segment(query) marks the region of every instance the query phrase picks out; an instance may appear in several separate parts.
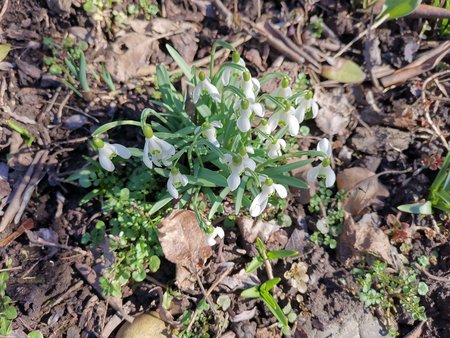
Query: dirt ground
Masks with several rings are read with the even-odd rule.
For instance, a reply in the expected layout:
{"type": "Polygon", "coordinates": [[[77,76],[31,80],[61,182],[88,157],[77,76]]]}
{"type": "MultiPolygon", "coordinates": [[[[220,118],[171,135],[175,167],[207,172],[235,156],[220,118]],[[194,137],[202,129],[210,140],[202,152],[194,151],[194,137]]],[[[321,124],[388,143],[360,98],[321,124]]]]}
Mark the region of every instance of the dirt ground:
{"type": "MultiPolygon", "coordinates": [[[[19,314],[13,323],[14,337],[25,337],[30,330],[38,330],[46,337],[114,337],[121,322],[121,311],[130,315],[157,310],[161,301],[159,291],[174,287],[176,265],[163,260],[160,270],[141,283],[131,283],[124,287],[121,300],[103,297],[96,274],[102,270],[98,249],[82,244],[83,236],[97,220],[105,220],[99,200],[80,205],[80,199],[90,191],[65,179],[86,164],[86,158],[96,155],[88,143],[92,131],[101,124],[118,118],[137,119],[156,91],[153,79],[156,63],[165,63],[171,71],[177,68],[164,46],[169,42],[191,63],[208,56],[213,42],[218,39],[234,42],[253,74],[261,75],[271,71],[284,71],[293,78],[304,71],[321,90],[317,98],[323,116],[308,124],[312,132],[298,143],[309,148],[323,135],[333,135],[337,174],[356,167],[380,174],[377,180],[385,187],[371,195],[366,191],[357,197],[364,214],[374,213],[381,221],[380,229],[390,234],[389,215],[399,216],[401,221],[421,229],[413,234],[407,257],[412,260],[438,252],[437,261],[421,277],[430,288],[420,304],[426,307],[427,320],[423,325],[398,312],[396,318],[401,337],[450,337],[450,252],[448,215],[437,214],[432,218],[400,214],[396,207],[427,196],[429,188],[448,149],[450,130],[449,104],[448,49],[415,75],[385,86],[386,78],[378,75],[382,68],[403,69],[425,52],[436,51],[449,37],[437,35],[436,20],[428,19],[429,31],[422,32],[426,19],[419,16],[389,21],[352,46],[343,56],[363,66],[366,80],[358,84],[342,84],[324,79],[315,71],[313,61],[295,59],[276,42],[287,43],[263,24],[269,22],[285,37],[308,52],[310,47],[332,56],[370,24],[370,13],[354,9],[349,1],[239,1],[237,17],[233,17],[233,1],[162,1],[164,12],[148,20],[138,16],[131,26],[105,29],[85,13],[80,0],[3,0],[0,24],[0,44],[8,43],[13,46],[0,69],[0,153],[0,175],[6,170],[6,179],[0,180],[0,202],[20,185],[32,164],[37,173],[34,191],[19,222],[10,224],[0,232],[2,260],[12,259],[7,293],[15,303],[19,314]],[[88,43],[87,60],[93,64],[106,62],[117,83],[115,96],[93,81],[91,94],[81,99],[61,82],[61,76],[51,74],[44,60],[53,53],[43,41],[50,37],[56,42],[72,35],[88,43]],[[24,139],[5,122],[12,119],[26,128],[36,140],[29,146],[23,144],[24,139]],[[313,24],[318,17],[322,18],[322,36],[316,38],[313,24]],[[112,52],[118,46],[128,53],[126,59],[112,52]],[[440,230],[432,235],[425,229],[436,229],[436,221],[440,230]],[[138,40],[129,40],[128,32],[134,32],[138,40]]],[[[369,310],[358,298],[359,287],[341,244],[335,251],[313,243],[309,240],[318,218],[307,209],[308,191],[291,191],[287,213],[292,220],[292,226],[278,229],[267,236],[268,247],[298,250],[302,260],[308,264],[308,292],[291,304],[298,314],[293,337],[348,337],[357,334],[361,337],[380,337],[386,335],[382,311],[369,310]]],[[[240,272],[256,253],[255,243],[248,241],[240,226],[225,228],[225,236],[199,276],[207,289],[229,268],[227,275],[211,292],[214,299],[226,293],[232,304],[226,312],[230,322],[218,337],[281,337],[276,321],[263,303],[239,298],[242,280],[240,272]]],[[[182,291],[177,299],[177,308],[170,313],[176,321],[185,310],[194,311],[202,295],[198,287],[188,293],[182,291]]],[[[122,129],[111,137],[123,144],[133,145],[139,137],[122,129]]],[[[198,333],[197,337],[213,337],[217,334],[214,316],[205,318],[208,333],[198,333]]],[[[276,275],[282,275],[293,262],[288,259],[277,261],[273,268],[276,275]]],[[[266,271],[261,271],[253,277],[264,280],[266,271]]],[[[292,288],[286,283],[281,286],[288,295],[292,288]]],[[[398,249],[402,243],[390,240],[398,249]]]]}

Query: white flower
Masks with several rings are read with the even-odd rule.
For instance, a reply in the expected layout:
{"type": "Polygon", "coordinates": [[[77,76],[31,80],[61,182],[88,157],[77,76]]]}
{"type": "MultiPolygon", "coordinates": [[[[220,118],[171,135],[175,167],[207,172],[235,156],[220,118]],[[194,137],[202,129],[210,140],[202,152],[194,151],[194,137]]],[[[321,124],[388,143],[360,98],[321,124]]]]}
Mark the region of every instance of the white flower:
{"type": "Polygon", "coordinates": [[[269,158],[274,159],[278,158],[278,157],[282,156],[282,149],[284,150],[286,146],[286,142],[282,139],[275,140],[275,138],[272,142],[272,140],[268,140],[266,141],[266,145],[268,149],[268,154],[269,158]]]}
{"type": "Polygon", "coordinates": [[[167,142],[155,136],[152,129],[147,125],[144,127],[145,143],[143,153],[143,160],[145,165],[149,168],[153,168],[153,164],[159,167],[162,165],[169,166],[171,165],[170,158],[175,154],[175,150],[174,146],[167,142]]]}
{"type": "MultiPolygon", "coordinates": [[[[231,77],[235,77],[236,78],[241,79],[243,75],[243,71],[232,67],[225,67],[225,68],[222,74],[222,78],[221,78],[224,85],[228,85],[231,77]]],[[[232,62],[243,67],[245,67],[245,63],[244,61],[237,52],[233,52],[232,57],[232,62]]]]}
{"type": "Polygon", "coordinates": [[[167,187],[168,191],[173,198],[177,199],[179,195],[177,189],[178,188],[186,186],[188,183],[188,179],[185,175],[181,174],[178,168],[172,168],[167,183],[167,187]]]}
{"type": "Polygon", "coordinates": [[[325,153],[327,157],[323,158],[321,163],[317,166],[311,168],[307,175],[307,179],[309,182],[313,182],[320,176],[325,177],[325,183],[326,187],[331,187],[335,182],[336,176],[330,165],[332,160],[332,147],[328,139],[322,139],[317,146],[317,150],[325,153]]]}
{"type": "Polygon", "coordinates": [[[290,105],[289,101],[286,101],[286,105],[285,109],[278,111],[271,115],[268,121],[268,127],[271,133],[278,125],[283,126],[287,125],[289,132],[291,136],[297,136],[299,132],[300,124],[303,120],[298,120],[295,115],[295,111],[290,105]]]}
{"type": "Polygon", "coordinates": [[[102,168],[110,172],[114,171],[115,167],[111,159],[117,155],[125,159],[129,159],[131,157],[131,153],[129,149],[124,146],[120,144],[112,144],[105,142],[98,138],[94,138],[94,143],[97,147],[99,152],[99,161],[102,168]]]}
{"type": "Polygon", "coordinates": [[[193,93],[193,103],[197,103],[201,95],[208,93],[214,101],[219,102],[220,102],[220,95],[217,88],[213,85],[203,72],[199,72],[199,81],[197,85],[195,87],[193,93]]]}
{"type": "MultiPolygon", "coordinates": [[[[268,125],[268,120],[263,119],[262,121],[261,119],[260,125],[258,127],[260,130],[269,135],[271,134],[271,130],[269,124],[268,125]]],[[[260,134],[257,136],[261,139],[265,139],[265,137],[260,134]]]]}
{"type": "Polygon", "coordinates": [[[285,99],[287,99],[292,96],[292,90],[289,85],[289,78],[287,77],[283,77],[282,81],[280,83],[279,87],[277,87],[273,92],[272,90],[271,96],[280,98],[285,99]]]}
{"type": "Polygon", "coordinates": [[[207,122],[203,124],[203,128],[204,128],[202,132],[203,137],[207,138],[207,140],[215,146],[220,148],[220,145],[216,137],[217,133],[217,128],[222,128],[223,126],[221,122],[219,121],[212,121],[211,123],[207,122]]]}
{"type": "Polygon", "coordinates": [[[253,171],[256,169],[256,163],[246,154],[242,156],[238,155],[233,156],[230,154],[225,154],[222,159],[220,159],[221,162],[228,165],[231,171],[230,175],[227,179],[228,185],[231,191],[236,190],[239,186],[241,182],[240,174],[247,168],[253,171]]]}
{"type": "Polygon", "coordinates": [[[253,114],[263,118],[265,112],[264,107],[259,103],[247,99],[237,100],[233,107],[233,108],[239,115],[237,122],[238,129],[242,132],[246,132],[250,130],[251,126],[251,119],[253,116],[253,114]]]}
{"type": "Polygon", "coordinates": [[[210,233],[208,233],[206,238],[208,245],[213,246],[216,244],[215,238],[218,236],[220,238],[224,238],[224,230],[220,227],[215,227],[213,231],[210,233]]]}
{"type": "Polygon", "coordinates": [[[304,119],[306,113],[310,108],[312,113],[312,118],[314,118],[318,115],[319,107],[317,103],[312,97],[312,93],[307,93],[305,96],[298,99],[298,105],[296,109],[295,110],[295,115],[300,122],[301,123],[304,119]]]}
{"type": "Polygon", "coordinates": [[[260,84],[258,80],[254,78],[252,78],[250,72],[246,71],[245,73],[244,71],[243,78],[241,84],[241,88],[244,94],[245,98],[251,102],[255,102],[256,100],[256,96],[258,93],[260,89],[260,84]]]}
{"type": "Polygon", "coordinates": [[[284,273],[284,277],[288,280],[289,280],[290,284],[294,287],[301,293],[305,293],[307,290],[307,282],[309,281],[309,277],[307,273],[308,267],[306,263],[302,262],[297,262],[299,263],[293,263],[290,270],[284,273]]]}
{"type": "Polygon", "coordinates": [[[255,198],[252,203],[250,207],[250,214],[252,217],[256,217],[260,215],[265,209],[267,205],[269,197],[276,191],[276,192],[280,198],[287,198],[287,191],[285,187],[279,184],[273,183],[272,179],[266,179],[261,192],[255,198]]]}

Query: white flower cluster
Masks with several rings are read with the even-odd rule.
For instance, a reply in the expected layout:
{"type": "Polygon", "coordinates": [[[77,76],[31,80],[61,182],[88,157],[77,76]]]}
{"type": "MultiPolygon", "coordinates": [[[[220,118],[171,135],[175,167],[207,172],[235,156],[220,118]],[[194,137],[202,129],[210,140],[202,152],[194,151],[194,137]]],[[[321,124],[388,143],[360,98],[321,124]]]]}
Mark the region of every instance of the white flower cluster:
{"type": "MultiPolygon", "coordinates": [[[[283,137],[286,131],[291,137],[299,136],[300,124],[304,121],[306,113],[310,111],[314,119],[318,114],[318,106],[309,92],[303,96],[294,96],[287,77],[283,78],[278,88],[270,94],[273,99],[268,99],[268,95],[258,96],[260,89],[260,82],[252,77],[239,54],[234,51],[231,64],[227,64],[222,68],[221,77],[216,87],[203,71],[199,73],[198,80],[193,92],[193,102],[198,105],[200,100],[217,106],[216,110],[225,103],[235,116],[228,116],[220,121],[215,117],[195,129],[195,134],[219,149],[224,154],[219,161],[228,167],[229,173],[227,180],[230,191],[235,191],[241,184],[241,175],[257,175],[261,189],[252,202],[250,208],[250,215],[257,218],[265,209],[271,195],[275,193],[281,198],[287,198],[287,188],[274,182],[270,177],[256,173],[257,164],[254,159],[254,149],[250,146],[255,136],[264,142],[252,144],[257,145],[262,144],[268,158],[274,160],[283,155],[287,145],[283,137]],[[229,128],[229,122],[234,120],[236,131],[232,136],[236,136],[240,133],[240,146],[238,151],[234,152],[222,146],[217,137],[225,133],[224,124],[229,128]],[[234,90],[227,91],[232,86],[234,90]],[[267,120],[266,115],[270,115],[267,120]]],[[[157,137],[149,125],[144,125],[143,130],[145,141],[143,152],[143,161],[148,168],[165,166],[171,168],[167,184],[167,190],[174,199],[179,197],[178,189],[188,184],[188,178],[180,172],[176,165],[172,167],[172,159],[176,153],[175,146],[157,137]]],[[[326,154],[321,163],[308,172],[308,180],[312,182],[320,176],[325,176],[327,188],[335,183],[335,175],[330,166],[332,162],[332,146],[326,138],[317,145],[317,150],[326,154]]],[[[130,150],[118,144],[109,144],[97,138],[93,140],[98,149],[100,163],[105,170],[114,171],[114,166],[110,158],[116,155],[126,159],[131,156],[130,150]]],[[[211,232],[212,236],[223,235],[223,231],[211,232]]],[[[222,140],[224,144],[228,140],[222,140]]]]}

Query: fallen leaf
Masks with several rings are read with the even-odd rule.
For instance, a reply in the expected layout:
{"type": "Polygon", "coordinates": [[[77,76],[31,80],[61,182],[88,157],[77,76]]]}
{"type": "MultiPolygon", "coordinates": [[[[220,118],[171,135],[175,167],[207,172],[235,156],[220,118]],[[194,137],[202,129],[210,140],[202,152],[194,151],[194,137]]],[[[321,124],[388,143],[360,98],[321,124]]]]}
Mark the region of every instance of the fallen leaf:
{"type": "Polygon", "coordinates": [[[375,214],[365,214],[360,221],[356,223],[351,215],[346,214],[343,228],[338,240],[337,251],[337,256],[340,261],[349,266],[355,261],[362,259],[366,255],[372,255],[384,261],[393,267],[398,268],[399,264],[398,255],[395,248],[391,245],[388,237],[377,225],[378,216],[375,214]]]}
{"type": "Polygon", "coordinates": [[[11,49],[11,45],[7,44],[0,44],[0,62],[4,60],[8,54],[11,49]]]}
{"type": "Polygon", "coordinates": [[[264,221],[260,219],[256,219],[244,216],[236,218],[236,223],[244,240],[249,243],[254,243],[257,237],[261,238],[262,242],[267,242],[270,236],[280,228],[274,220],[268,221],[264,221]]]}
{"type": "Polygon", "coordinates": [[[74,114],[65,119],[64,122],[64,127],[70,129],[70,130],[74,130],[79,128],[86,124],[88,121],[87,117],[83,115],[79,114],[74,114]]]}
{"type": "Polygon", "coordinates": [[[337,81],[341,83],[359,83],[365,81],[365,74],[358,64],[352,61],[342,58],[338,58],[334,65],[326,66],[322,66],[322,76],[328,79],[337,81]]]}
{"type": "Polygon", "coordinates": [[[344,169],[337,176],[337,186],[338,190],[343,190],[348,191],[343,202],[343,206],[344,210],[353,216],[361,215],[365,209],[371,206],[379,206],[383,205],[382,199],[389,197],[389,192],[383,184],[379,182],[378,178],[375,173],[367,169],[359,167],[344,169]]]}
{"type": "Polygon", "coordinates": [[[315,93],[315,99],[319,105],[320,109],[315,121],[320,130],[326,134],[331,135],[342,135],[346,133],[346,129],[350,121],[350,117],[352,114],[357,115],[354,105],[349,102],[345,94],[344,90],[340,88],[337,88],[332,91],[325,91],[317,90],[315,93]]]}
{"type": "Polygon", "coordinates": [[[41,77],[41,73],[40,69],[33,65],[21,60],[18,59],[15,61],[17,65],[18,69],[27,75],[34,79],[38,79],[41,77]]]}
{"type": "Polygon", "coordinates": [[[255,317],[256,313],[256,307],[254,307],[250,310],[247,310],[243,311],[235,316],[230,318],[230,321],[234,323],[237,323],[243,321],[249,320],[255,317]]]}
{"type": "Polygon", "coordinates": [[[162,220],[158,227],[158,235],[165,258],[169,261],[177,265],[177,284],[182,284],[190,289],[193,283],[189,283],[189,275],[195,274],[199,269],[203,268],[206,261],[212,254],[212,249],[207,243],[205,235],[200,228],[198,221],[194,212],[187,210],[176,210],[162,220]]]}
{"type": "Polygon", "coordinates": [[[153,50],[153,46],[156,41],[154,38],[146,36],[145,34],[133,33],[128,33],[118,39],[106,53],[105,61],[107,70],[115,80],[125,82],[129,79],[134,77],[138,74],[139,70],[147,65],[150,56],[153,50]]]}
{"type": "Polygon", "coordinates": [[[239,289],[243,289],[255,286],[261,284],[260,281],[255,273],[246,273],[245,269],[241,269],[237,274],[231,276],[227,276],[223,278],[220,284],[221,287],[227,287],[230,291],[234,291],[239,289]]]}

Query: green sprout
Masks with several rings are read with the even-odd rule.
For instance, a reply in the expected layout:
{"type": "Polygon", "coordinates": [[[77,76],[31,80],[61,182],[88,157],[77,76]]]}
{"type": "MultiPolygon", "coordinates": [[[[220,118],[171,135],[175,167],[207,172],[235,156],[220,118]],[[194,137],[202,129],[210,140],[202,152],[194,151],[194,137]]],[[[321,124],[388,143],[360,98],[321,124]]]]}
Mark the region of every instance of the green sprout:
{"type": "Polygon", "coordinates": [[[267,250],[264,245],[260,238],[256,238],[256,244],[259,255],[253,258],[253,259],[247,268],[245,273],[250,273],[258,269],[264,264],[266,260],[270,261],[278,259],[290,257],[294,256],[298,254],[298,252],[293,250],[274,250],[276,251],[267,250]]]}

